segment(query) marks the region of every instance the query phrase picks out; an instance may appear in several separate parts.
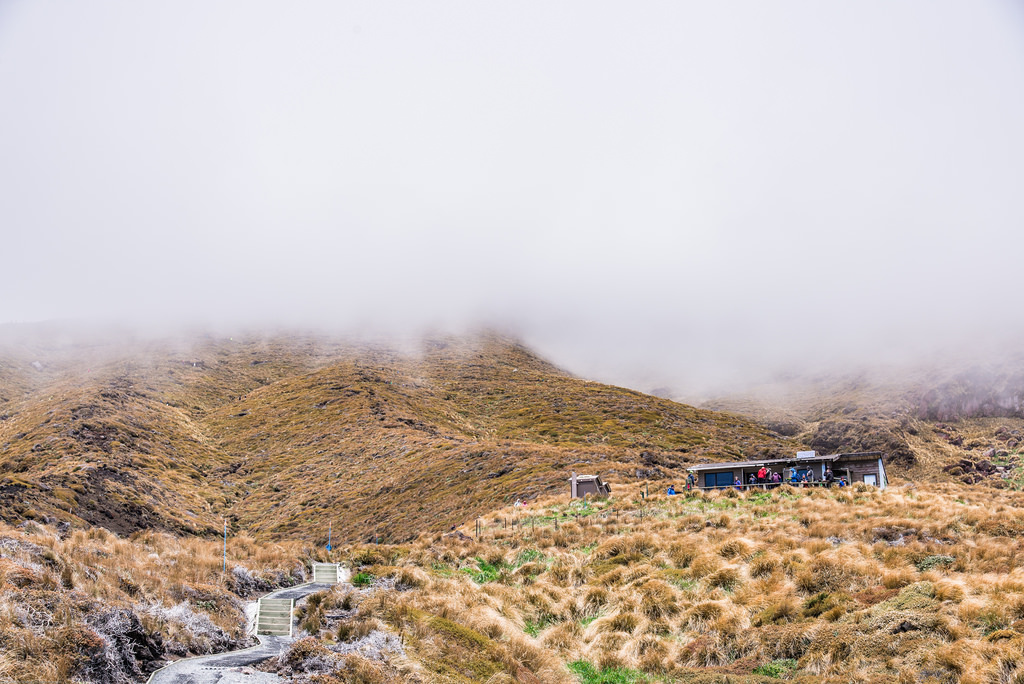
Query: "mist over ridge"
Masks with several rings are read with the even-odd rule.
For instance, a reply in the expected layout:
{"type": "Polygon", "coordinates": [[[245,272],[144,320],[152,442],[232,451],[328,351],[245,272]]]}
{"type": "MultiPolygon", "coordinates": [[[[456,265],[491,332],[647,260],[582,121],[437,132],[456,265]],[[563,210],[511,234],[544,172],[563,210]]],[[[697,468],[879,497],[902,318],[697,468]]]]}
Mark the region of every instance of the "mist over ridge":
{"type": "Polygon", "coordinates": [[[158,335],[182,330],[305,329],[390,337],[491,328],[508,332],[577,375],[693,401],[798,373],[839,373],[920,363],[995,363],[1020,346],[1024,323],[1016,314],[1024,220],[1024,131],[1022,12],[1013,2],[835,6],[805,2],[722,6],[653,2],[626,10],[614,3],[517,3],[515,7],[309,3],[286,13],[270,3],[176,6],[174,11],[110,1],[90,8],[11,2],[0,11],[0,85],[10,104],[0,110],[0,233],[3,239],[0,321],[116,321],[158,335]]]}

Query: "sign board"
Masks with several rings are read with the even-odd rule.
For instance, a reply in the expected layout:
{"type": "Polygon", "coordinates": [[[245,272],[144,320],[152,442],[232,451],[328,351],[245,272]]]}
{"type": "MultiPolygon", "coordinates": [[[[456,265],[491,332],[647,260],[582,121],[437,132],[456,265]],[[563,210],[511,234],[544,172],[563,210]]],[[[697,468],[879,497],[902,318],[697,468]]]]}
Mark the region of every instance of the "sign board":
{"type": "Polygon", "coordinates": [[[817,456],[817,452],[812,450],[813,451],[801,451],[797,452],[797,459],[815,458],[817,456]]]}

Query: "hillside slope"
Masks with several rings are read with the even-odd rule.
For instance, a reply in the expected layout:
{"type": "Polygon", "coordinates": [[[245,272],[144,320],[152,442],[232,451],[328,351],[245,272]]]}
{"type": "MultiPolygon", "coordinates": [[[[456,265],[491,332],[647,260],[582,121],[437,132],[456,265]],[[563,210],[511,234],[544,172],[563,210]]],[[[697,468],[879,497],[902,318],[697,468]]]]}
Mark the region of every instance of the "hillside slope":
{"type": "Polygon", "coordinates": [[[234,480],[251,491],[232,508],[240,523],[258,533],[287,534],[335,520],[351,521],[339,534],[346,540],[372,534],[388,539],[409,539],[423,529],[443,529],[518,498],[526,499],[564,489],[569,472],[600,472],[614,479],[676,477],[694,459],[734,457],[742,453],[783,453],[796,447],[754,423],[726,414],[702,411],[620,388],[582,381],[550,366],[520,346],[500,338],[484,337],[471,340],[434,341],[421,357],[355,358],[259,389],[232,406],[212,413],[205,422],[209,434],[217,435],[222,449],[240,464],[234,480]]]}
{"type": "Polygon", "coordinates": [[[1019,493],[944,483],[932,487],[900,486],[883,491],[865,484],[830,489],[781,487],[743,492],[730,489],[681,495],[641,497],[641,485],[625,485],[612,498],[583,504],[564,495],[543,499],[525,509],[504,508],[449,534],[424,535],[410,544],[357,546],[340,551],[354,569],[354,587],[338,587],[299,611],[306,637],[266,668],[290,675],[315,672],[344,681],[395,682],[510,682],[726,684],[890,682],[945,683],[1021,682],[1024,677],[1024,584],[1019,493]],[[517,517],[519,526],[501,524],[517,517]]]}
{"type": "Polygon", "coordinates": [[[841,375],[793,376],[739,395],[718,397],[701,405],[708,409],[734,411],[759,421],[780,432],[823,452],[873,450],[886,452],[895,471],[905,478],[917,481],[951,480],[1020,489],[1024,484],[1024,360],[1011,358],[998,365],[964,363],[959,361],[925,362],[916,367],[841,375]]]}
{"type": "Polygon", "coordinates": [[[273,537],[324,537],[329,522],[341,539],[410,539],[420,532],[445,529],[509,501],[562,490],[571,471],[602,473],[613,480],[674,478],[691,461],[789,454],[798,444],[753,421],[575,378],[513,341],[492,334],[429,340],[410,350],[352,340],[304,335],[212,337],[199,335],[188,339],[57,339],[51,332],[18,329],[0,333],[0,505],[9,523],[32,518],[83,521],[123,533],[149,528],[214,535],[226,517],[234,527],[273,537]]]}

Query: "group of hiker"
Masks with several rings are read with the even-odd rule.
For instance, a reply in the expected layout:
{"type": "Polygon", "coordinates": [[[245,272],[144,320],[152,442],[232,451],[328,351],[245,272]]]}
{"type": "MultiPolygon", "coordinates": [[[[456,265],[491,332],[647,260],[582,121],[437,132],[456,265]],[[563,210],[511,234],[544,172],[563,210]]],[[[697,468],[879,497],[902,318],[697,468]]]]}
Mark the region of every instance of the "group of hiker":
{"type": "MultiPolygon", "coordinates": [[[[755,473],[750,474],[747,484],[752,485],[768,485],[777,486],[782,483],[783,477],[779,472],[774,471],[769,467],[763,466],[755,473]]],[[[733,485],[742,484],[737,477],[733,485]]]]}
{"type": "MultiPolygon", "coordinates": [[[[788,483],[793,486],[804,487],[820,484],[830,488],[834,484],[840,487],[850,486],[845,477],[836,477],[830,466],[826,466],[823,476],[820,480],[816,479],[813,469],[809,468],[803,471],[793,468],[788,483]]],[[[783,475],[763,465],[755,472],[748,475],[747,487],[753,487],[772,488],[780,486],[785,481],[783,475]]],[[[691,471],[687,476],[685,490],[688,492],[698,487],[696,477],[691,471]]],[[[737,476],[732,485],[738,490],[743,490],[744,484],[737,476]]],[[[669,485],[667,492],[669,496],[678,494],[673,485],[669,485]]]]}
{"type": "Polygon", "coordinates": [[[797,486],[803,486],[812,485],[818,482],[829,488],[834,484],[840,487],[845,487],[849,485],[844,476],[836,478],[830,466],[826,466],[824,474],[820,481],[817,479],[813,470],[809,469],[802,473],[793,468],[790,480],[790,484],[797,486]]]}

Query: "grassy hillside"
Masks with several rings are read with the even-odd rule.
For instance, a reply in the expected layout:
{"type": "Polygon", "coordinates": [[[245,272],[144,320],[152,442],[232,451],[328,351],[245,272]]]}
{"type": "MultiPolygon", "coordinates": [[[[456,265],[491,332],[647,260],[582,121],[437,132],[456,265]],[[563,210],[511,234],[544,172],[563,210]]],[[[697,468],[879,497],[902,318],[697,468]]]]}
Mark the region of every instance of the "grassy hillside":
{"type": "Polygon", "coordinates": [[[1021,495],[949,484],[879,491],[863,484],[844,490],[779,489],[640,499],[637,486],[595,505],[569,504],[564,497],[547,499],[525,510],[503,509],[485,517],[482,536],[473,523],[452,534],[426,536],[409,545],[357,546],[342,552],[355,571],[355,586],[320,595],[299,613],[310,636],[267,668],[296,675],[327,671],[332,681],[531,682],[629,683],[650,682],[840,682],[971,683],[1024,681],[1024,595],[1021,495]],[[398,643],[387,641],[387,634],[403,635],[398,643]]]}
{"type": "Polygon", "coordinates": [[[220,543],[145,531],[123,540],[100,528],[72,530],[60,525],[0,526],[0,676],[11,681],[77,681],[114,684],[137,680],[169,658],[245,646],[242,600],[300,580],[313,560],[340,560],[353,568],[353,583],[314,595],[297,607],[301,639],[279,657],[261,666],[295,681],[358,684],[393,682],[571,684],[846,682],[940,684],[1024,681],[1024,533],[1021,494],[953,483],[928,487],[796,489],[640,497],[640,485],[625,486],[610,499],[586,504],[545,496],[524,508],[499,508],[448,533],[425,534],[406,544],[353,545],[334,550],[232,537],[228,547],[228,573],[221,573],[220,543]]]}
{"type": "Polygon", "coordinates": [[[724,458],[745,453],[783,453],[796,447],[750,420],[680,405],[623,389],[587,382],[565,374],[509,340],[484,336],[473,340],[434,340],[420,356],[366,354],[261,388],[229,407],[213,412],[205,421],[209,434],[217,435],[222,450],[240,464],[234,479],[253,493],[239,498],[232,511],[242,525],[279,536],[340,519],[350,523],[338,528],[341,539],[356,540],[375,533],[389,540],[409,539],[425,529],[440,530],[515,499],[564,490],[570,471],[600,472],[613,479],[661,478],[700,458],[724,458]]]}
{"type": "Polygon", "coordinates": [[[99,525],[122,534],[150,528],[215,535],[226,517],[236,529],[278,538],[320,539],[331,522],[338,539],[411,539],[422,531],[443,530],[506,502],[564,490],[570,471],[599,472],[614,481],[674,477],[692,461],[790,453],[799,445],[746,418],[687,406],[570,376],[514,342],[494,335],[435,339],[402,350],[379,344],[304,335],[111,340],[86,336],[66,341],[46,330],[16,329],[0,336],[0,514],[9,522],[52,519],[99,525]]]}

